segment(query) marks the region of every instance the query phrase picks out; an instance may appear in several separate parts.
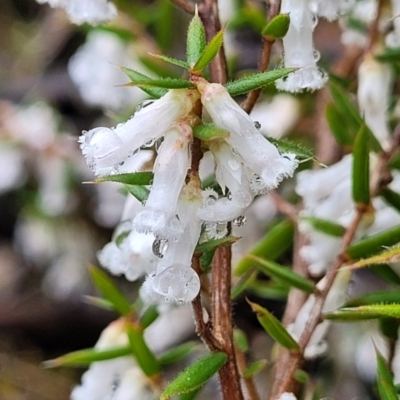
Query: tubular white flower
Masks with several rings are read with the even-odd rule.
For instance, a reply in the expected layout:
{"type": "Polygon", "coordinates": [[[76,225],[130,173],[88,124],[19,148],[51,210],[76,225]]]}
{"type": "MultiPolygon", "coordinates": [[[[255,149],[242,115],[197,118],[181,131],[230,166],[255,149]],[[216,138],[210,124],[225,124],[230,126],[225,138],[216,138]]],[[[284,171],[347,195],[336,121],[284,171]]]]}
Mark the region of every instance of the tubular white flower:
{"type": "Polygon", "coordinates": [[[393,72],[390,66],[386,63],[381,63],[375,60],[371,55],[367,55],[359,66],[358,75],[359,81],[357,95],[360,110],[368,126],[381,144],[383,148],[387,150],[390,146],[390,136],[387,111],[389,106],[391,92],[393,80],[393,72]]]}
{"type": "Polygon", "coordinates": [[[139,232],[147,233],[152,232],[157,238],[164,239],[171,239],[179,237],[182,232],[181,223],[176,217],[178,198],[184,183],[190,163],[189,144],[192,138],[192,131],[190,126],[184,121],[180,121],[169,130],[166,134],[163,143],[161,144],[154,168],[154,178],[152,188],[146,203],[145,209],[137,214],[133,221],[133,229],[139,232]]]}
{"type": "Polygon", "coordinates": [[[298,164],[293,154],[285,154],[281,155],[276,147],[267,140],[256,128],[252,120],[230,96],[224,87],[219,84],[210,84],[201,82],[198,87],[202,95],[202,102],[205,108],[216,125],[229,131],[230,135],[226,140],[229,144],[241,157],[245,166],[249,168],[257,176],[259,181],[255,187],[258,192],[265,192],[277,187],[284,178],[292,176],[294,171],[298,164]]]}
{"type": "Polygon", "coordinates": [[[345,13],[349,11],[355,4],[355,0],[310,0],[310,7],[311,11],[317,14],[318,16],[323,17],[330,21],[337,19],[340,15],[345,13]]]}
{"type": "Polygon", "coordinates": [[[196,296],[200,289],[200,281],[198,275],[191,267],[191,260],[201,232],[201,221],[195,217],[197,210],[201,203],[200,196],[200,190],[195,188],[190,185],[186,185],[183,189],[179,200],[178,209],[179,218],[182,225],[183,233],[179,239],[180,240],[169,242],[166,251],[155,272],[147,277],[145,282],[141,291],[141,295],[146,301],[153,302],[160,302],[162,301],[183,303],[192,301],[196,296]]]}
{"type": "Polygon", "coordinates": [[[276,86],[278,89],[296,93],[305,90],[314,90],[322,88],[327,80],[327,75],[317,67],[316,63],[319,58],[319,54],[314,48],[312,34],[317,21],[310,9],[308,4],[309,0],[282,0],[281,12],[290,14],[290,23],[288,31],[283,39],[284,55],[284,66],[290,68],[290,67],[301,68],[285,78],[276,81],[276,86]]]}
{"type": "Polygon", "coordinates": [[[147,106],[142,108],[133,115],[133,117],[124,123],[120,123],[114,128],[96,128],[84,133],[79,139],[81,146],[82,152],[86,159],[88,166],[94,171],[96,175],[104,175],[118,170],[118,165],[124,162],[128,157],[136,152],[142,146],[163,136],[170,127],[172,123],[189,113],[198,97],[197,92],[193,90],[179,89],[177,90],[170,90],[166,95],[147,106]]]}
{"type": "Polygon", "coordinates": [[[280,395],[280,397],[276,400],[297,400],[297,398],[293,393],[289,392],[285,392],[280,395]]]}
{"type": "Polygon", "coordinates": [[[80,25],[86,23],[94,25],[105,23],[117,17],[117,10],[114,4],[106,0],[37,0],[38,3],[47,3],[52,7],[62,8],[67,12],[71,22],[80,25]]]}
{"type": "Polygon", "coordinates": [[[388,34],[385,41],[387,46],[390,47],[400,47],[400,2],[397,0],[393,0],[391,1],[393,21],[392,19],[393,25],[393,31],[388,34]]]}

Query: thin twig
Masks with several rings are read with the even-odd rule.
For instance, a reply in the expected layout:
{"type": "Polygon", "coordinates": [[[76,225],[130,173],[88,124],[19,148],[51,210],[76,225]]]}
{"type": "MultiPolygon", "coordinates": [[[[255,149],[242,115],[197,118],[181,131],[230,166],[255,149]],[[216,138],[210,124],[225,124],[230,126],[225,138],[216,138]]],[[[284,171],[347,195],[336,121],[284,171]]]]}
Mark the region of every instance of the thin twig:
{"type": "Polygon", "coordinates": [[[249,400],[260,400],[260,397],[258,393],[253,379],[252,376],[248,377],[243,377],[243,374],[246,370],[248,368],[244,352],[242,351],[237,347],[235,347],[236,357],[239,370],[242,376],[246,386],[249,397],[249,400]]]}
{"type": "Polygon", "coordinates": [[[171,0],[171,2],[177,6],[179,8],[180,8],[188,13],[193,14],[195,13],[195,4],[190,1],[184,0],[171,0]]]}
{"type": "MultiPolygon", "coordinates": [[[[262,48],[258,66],[258,71],[263,72],[267,70],[269,65],[272,47],[276,40],[269,39],[264,37],[263,40],[263,46],[262,48]]],[[[251,112],[261,93],[262,89],[257,89],[249,92],[246,99],[241,106],[247,113],[251,112]]],[[[273,18],[279,13],[281,4],[281,0],[269,0],[269,9],[268,14],[267,21],[269,21],[273,18]]]]}

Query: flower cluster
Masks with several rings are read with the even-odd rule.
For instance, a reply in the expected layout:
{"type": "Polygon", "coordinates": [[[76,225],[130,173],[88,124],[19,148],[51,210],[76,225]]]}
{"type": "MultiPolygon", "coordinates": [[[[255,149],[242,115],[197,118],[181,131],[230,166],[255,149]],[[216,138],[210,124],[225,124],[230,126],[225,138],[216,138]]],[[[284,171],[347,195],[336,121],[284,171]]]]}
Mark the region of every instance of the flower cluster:
{"type": "Polygon", "coordinates": [[[161,98],[137,110],[131,119],[112,128],[99,127],[83,133],[80,139],[81,148],[89,166],[97,176],[119,173],[121,166],[142,147],[156,143],[157,156],[153,168],[154,176],[149,194],[144,206],[138,202],[125,217],[114,241],[107,245],[99,254],[99,261],[113,273],[126,275],[128,279],[134,280],[144,273],[148,274],[141,292],[141,296],[154,303],[164,299],[171,302],[189,302],[198,294],[200,287],[199,277],[191,267],[191,259],[202,232],[202,223],[206,226],[202,239],[223,237],[227,233],[226,224],[234,220],[239,224],[243,222],[242,214],[257,194],[261,194],[277,187],[284,178],[292,176],[297,164],[294,153],[283,154],[262,135],[252,120],[230,96],[222,85],[209,83],[202,79],[197,79],[197,89],[179,89],[171,90],[161,98]],[[202,122],[193,112],[193,107],[199,96],[203,107],[203,119],[229,134],[203,142],[204,148],[208,147],[214,173],[220,192],[210,189],[201,190],[199,180],[192,178],[187,183],[187,173],[191,163],[190,147],[193,140],[193,128],[202,122]]]}
{"type": "Polygon", "coordinates": [[[117,10],[114,4],[106,0],[37,0],[37,2],[42,4],[47,3],[52,7],[64,9],[67,13],[70,21],[78,25],[87,23],[95,25],[110,21],[117,16],[117,10]]]}

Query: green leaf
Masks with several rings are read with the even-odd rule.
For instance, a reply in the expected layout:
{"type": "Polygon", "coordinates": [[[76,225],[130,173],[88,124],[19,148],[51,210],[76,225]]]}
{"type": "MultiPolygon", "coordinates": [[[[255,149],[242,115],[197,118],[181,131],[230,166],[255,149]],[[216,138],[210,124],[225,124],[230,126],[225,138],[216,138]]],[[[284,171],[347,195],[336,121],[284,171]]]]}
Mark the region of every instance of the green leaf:
{"type": "Polygon", "coordinates": [[[386,250],[379,254],[365,259],[362,259],[357,262],[348,265],[353,268],[358,268],[367,267],[371,265],[382,264],[394,263],[400,261],[400,247],[396,247],[386,250]]]}
{"type": "Polygon", "coordinates": [[[369,271],[370,269],[373,273],[373,274],[381,278],[391,284],[395,285],[400,286],[400,278],[399,276],[389,265],[385,264],[381,264],[379,265],[375,265],[369,266],[369,271]]]}
{"type": "Polygon", "coordinates": [[[273,316],[268,310],[255,303],[251,302],[247,300],[250,305],[252,309],[257,315],[258,320],[266,332],[277,342],[284,347],[290,350],[294,350],[299,351],[300,349],[299,345],[287,331],[280,321],[273,316]]]}
{"type": "Polygon", "coordinates": [[[270,280],[272,281],[267,282],[260,280],[256,280],[249,283],[248,290],[256,295],[261,298],[273,300],[282,300],[282,301],[286,300],[289,292],[290,287],[287,285],[281,282],[270,280]]]}
{"type": "Polygon", "coordinates": [[[376,349],[375,349],[377,356],[377,384],[379,393],[382,400],[398,400],[398,397],[395,385],[394,385],[392,373],[391,373],[386,361],[380,352],[376,349]]]}
{"type": "Polygon", "coordinates": [[[383,248],[395,245],[400,242],[400,226],[398,225],[389,229],[366,238],[351,246],[347,248],[345,253],[352,259],[359,259],[363,257],[367,257],[381,252],[383,248]]]}
{"type": "Polygon", "coordinates": [[[131,185],[150,185],[153,179],[153,173],[149,171],[143,172],[127,173],[121,174],[111,175],[98,178],[94,181],[95,183],[108,182],[117,182],[126,184],[131,185]]]}
{"type": "Polygon", "coordinates": [[[346,124],[343,124],[343,119],[342,115],[334,104],[327,104],[325,111],[325,116],[331,131],[339,145],[343,147],[352,147],[354,140],[355,136],[351,133],[346,124]]]}
{"type": "Polygon", "coordinates": [[[395,47],[397,48],[386,48],[384,52],[375,56],[375,57],[378,61],[389,62],[399,62],[400,60],[400,47],[395,47]]]}
{"type": "Polygon", "coordinates": [[[400,304],[373,304],[350,308],[346,307],[327,314],[325,316],[326,319],[347,321],[352,321],[374,319],[384,317],[400,318],[400,304]]]}
{"type": "Polygon", "coordinates": [[[149,348],[146,343],[143,334],[143,328],[134,323],[130,323],[128,322],[126,326],[126,331],[129,339],[130,347],[132,352],[135,357],[138,364],[146,376],[150,377],[159,374],[161,370],[160,365],[153,352],[149,348]]]}
{"type": "Polygon", "coordinates": [[[307,293],[314,293],[315,285],[310,281],[294,272],[289,268],[280,265],[272,261],[262,259],[256,256],[252,255],[247,255],[246,257],[255,262],[257,269],[269,276],[278,279],[282,281],[290,286],[295,287],[307,293]]]}
{"type": "Polygon", "coordinates": [[[210,41],[206,46],[200,57],[196,62],[192,69],[192,73],[195,74],[199,73],[204,70],[215,57],[218,53],[222,45],[223,41],[224,30],[220,30],[210,41]]]}
{"type": "Polygon", "coordinates": [[[89,266],[89,270],[92,280],[96,286],[102,294],[114,307],[117,312],[122,315],[126,315],[130,314],[133,310],[133,308],[128,300],[121,291],[117,288],[109,277],[103,272],[99,269],[93,266],[89,266]]]}
{"type": "Polygon", "coordinates": [[[206,47],[206,39],[205,30],[201,20],[198,15],[197,8],[196,6],[196,12],[190,23],[188,28],[186,48],[187,64],[189,66],[198,61],[203,53],[206,47]]]}
{"type": "Polygon", "coordinates": [[[198,393],[202,390],[202,386],[192,391],[185,393],[184,393],[179,396],[179,400],[191,400],[195,399],[198,393]]]}
{"type": "Polygon", "coordinates": [[[205,252],[201,255],[200,260],[200,264],[203,270],[207,270],[211,265],[213,258],[215,254],[216,249],[213,249],[213,250],[205,252]]]}
{"type": "Polygon", "coordinates": [[[197,343],[193,341],[191,342],[184,343],[173,348],[165,352],[159,356],[159,361],[162,366],[173,363],[182,359],[188,355],[195,347],[197,343]]]}
{"type": "Polygon", "coordinates": [[[159,400],[166,400],[175,395],[192,391],[202,386],[224,365],[227,360],[227,354],[220,352],[215,352],[207,355],[198,360],[183,371],[171,382],[167,386],[161,395],[159,400]]]}
{"type": "MultiPolygon", "coordinates": [[[[120,68],[132,81],[145,80],[150,80],[153,78],[148,77],[145,75],[139,72],[129,68],[124,67],[120,67],[120,68]]],[[[142,90],[150,96],[154,98],[159,98],[163,96],[167,93],[166,89],[159,88],[141,87],[139,86],[142,90]]]]}
{"type": "Polygon", "coordinates": [[[251,74],[237,80],[229,82],[224,85],[226,89],[232,97],[247,93],[247,92],[261,88],[267,85],[272,83],[278,79],[282,78],[288,75],[296,70],[296,68],[283,68],[261,73],[251,74]]]}
{"type": "Polygon", "coordinates": [[[346,230],[342,225],[333,222],[329,220],[324,219],[311,216],[304,216],[299,219],[306,221],[316,230],[324,233],[327,235],[337,237],[343,237],[346,230]]]}
{"type": "Polygon", "coordinates": [[[170,57],[165,56],[163,55],[159,55],[151,53],[147,53],[151,56],[158,59],[173,65],[175,65],[182,68],[187,69],[189,68],[189,66],[187,62],[170,57]]]}
{"type": "Polygon", "coordinates": [[[370,185],[369,178],[370,180],[369,167],[369,135],[365,124],[363,124],[355,139],[353,151],[352,187],[352,196],[356,204],[367,205],[370,203],[370,185]]]}
{"type": "Polygon", "coordinates": [[[317,161],[312,151],[304,147],[298,143],[292,142],[286,139],[280,140],[273,138],[267,137],[268,141],[276,145],[281,153],[294,153],[299,161],[305,161],[312,160],[317,161]]]}
{"type": "Polygon", "coordinates": [[[400,212],[400,194],[388,188],[386,188],[382,190],[379,194],[385,201],[387,203],[392,206],[398,211],[400,212]]]}
{"type": "MultiPolygon", "coordinates": [[[[250,249],[249,254],[256,256],[262,257],[266,259],[273,260],[277,258],[287,250],[293,244],[294,228],[293,223],[288,220],[284,220],[276,225],[258,242],[250,249]]],[[[252,268],[254,263],[251,259],[244,257],[238,263],[234,271],[236,276],[240,276],[252,268]]]]}
{"type": "Polygon", "coordinates": [[[115,311],[115,309],[112,303],[107,300],[103,298],[92,296],[84,296],[83,298],[84,302],[90,305],[96,306],[96,307],[110,311],[115,311]]]}
{"type": "Polygon", "coordinates": [[[355,307],[365,305],[377,304],[390,303],[400,303],[400,290],[385,290],[383,291],[377,291],[373,293],[369,293],[356,298],[351,299],[345,302],[345,308],[351,307],[355,307]]]}
{"type": "Polygon", "coordinates": [[[243,274],[238,282],[232,287],[231,296],[232,299],[235,299],[247,289],[255,281],[257,272],[249,270],[244,274],[243,274]]]}
{"type": "Polygon", "coordinates": [[[139,79],[131,79],[131,82],[126,86],[137,86],[141,88],[150,88],[173,89],[177,89],[194,88],[193,84],[189,81],[184,79],[176,78],[171,78],[167,77],[165,78],[157,78],[153,79],[151,78],[143,79],[145,78],[139,79]]]}
{"type": "Polygon", "coordinates": [[[42,363],[43,367],[47,368],[62,367],[86,367],[92,363],[92,362],[108,360],[132,354],[130,346],[122,346],[114,348],[105,350],[101,350],[94,348],[85,349],[69,353],[55,359],[46,361],[42,363]]]}
{"type": "Polygon", "coordinates": [[[193,135],[198,138],[204,141],[212,140],[214,139],[225,138],[229,137],[230,133],[226,129],[220,128],[211,123],[207,124],[197,125],[193,128],[193,135]]]}
{"type": "Polygon", "coordinates": [[[309,380],[309,374],[305,371],[301,369],[297,369],[295,372],[294,377],[296,381],[301,383],[304,384],[309,380]]]}
{"type": "Polygon", "coordinates": [[[380,318],[379,321],[379,326],[380,330],[385,337],[394,341],[397,341],[398,337],[399,324],[399,320],[394,318],[380,318]]]}
{"type": "Polygon", "coordinates": [[[227,237],[220,239],[214,239],[197,245],[196,250],[195,248],[195,253],[204,253],[209,252],[216,249],[216,248],[224,246],[229,246],[233,244],[239,240],[241,238],[231,236],[227,236],[227,237]]]}
{"type": "Polygon", "coordinates": [[[267,360],[263,359],[254,362],[246,368],[246,369],[242,374],[243,378],[249,378],[255,375],[261,371],[267,364],[267,360]]]}
{"type": "Polygon", "coordinates": [[[249,349],[249,344],[245,333],[241,330],[236,328],[235,330],[234,328],[233,334],[235,345],[244,353],[248,351],[249,349]]]}
{"type": "Polygon", "coordinates": [[[144,203],[147,199],[150,193],[150,191],[147,187],[139,185],[132,185],[126,184],[125,187],[130,194],[131,194],[138,200],[142,203],[144,203]]]}
{"type": "Polygon", "coordinates": [[[290,19],[289,14],[279,14],[269,21],[263,30],[262,35],[269,41],[273,41],[278,38],[283,38],[286,34],[289,28],[290,23],[290,19]]]}
{"type": "Polygon", "coordinates": [[[148,327],[157,319],[159,315],[158,308],[157,306],[151,305],[145,311],[140,317],[140,325],[142,329],[146,329],[148,327]]]}

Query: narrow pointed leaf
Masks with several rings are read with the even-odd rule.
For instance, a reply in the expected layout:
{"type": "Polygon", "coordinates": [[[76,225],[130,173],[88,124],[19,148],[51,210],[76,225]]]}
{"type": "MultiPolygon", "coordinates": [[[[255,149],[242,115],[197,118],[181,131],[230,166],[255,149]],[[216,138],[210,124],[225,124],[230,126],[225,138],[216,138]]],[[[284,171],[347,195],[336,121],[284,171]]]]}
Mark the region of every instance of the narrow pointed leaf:
{"type": "Polygon", "coordinates": [[[173,348],[165,352],[159,356],[159,361],[162,366],[173,363],[182,359],[188,355],[195,347],[197,343],[193,341],[194,342],[190,342],[184,343],[173,348]]]}
{"type": "Polygon", "coordinates": [[[365,124],[363,124],[355,140],[353,150],[353,159],[352,182],[352,193],[353,199],[356,204],[368,205],[370,201],[369,162],[369,136],[365,124]]]}
{"type": "Polygon", "coordinates": [[[55,359],[46,361],[42,364],[45,368],[64,367],[78,367],[76,366],[86,367],[92,363],[92,362],[108,360],[132,354],[130,346],[122,346],[111,349],[104,350],[100,350],[93,348],[81,350],[69,353],[55,359]]]}
{"type": "Polygon", "coordinates": [[[168,78],[142,79],[131,79],[131,83],[126,86],[137,86],[141,88],[151,88],[172,89],[177,89],[192,88],[194,87],[191,82],[184,79],[176,78],[172,78],[166,77],[168,78]]]}
{"type": "Polygon", "coordinates": [[[280,140],[273,138],[267,137],[268,141],[276,145],[281,153],[294,153],[299,161],[303,161],[312,160],[317,161],[312,151],[304,147],[298,143],[296,143],[286,140],[280,140]]]}
{"type": "Polygon", "coordinates": [[[247,368],[242,374],[243,378],[249,378],[255,375],[261,371],[267,364],[267,360],[263,359],[264,360],[259,360],[254,362],[250,365],[247,368]]]}
{"type": "Polygon", "coordinates": [[[351,246],[347,248],[345,253],[352,259],[359,259],[363,257],[371,256],[381,252],[385,247],[389,247],[395,245],[400,242],[400,226],[397,226],[371,236],[366,238],[351,246]]]}
{"type": "Polygon", "coordinates": [[[289,268],[280,265],[272,261],[266,260],[253,255],[247,255],[246,257],[252,260],[255,264],[258,270],[273,278],[279,279],[290,286],[295,287],[307,293],[314,293],[315,286],[312,282],[296,273],[289,268]]]}
{"type": "Polygon", "coordinates": [[[104,309],[110,311],[115,311],[115,309],[112,303],[104,298],[92,296],[83,296],[83,301],[87,304],[95,306],[99,308],[104,309]]]}
{"type": "Polygon", "coordinates": [[[400,194],[388,188],[384,188],[380,193],[380,196],[390,205],[394,207],[397,211],[400,211],[400,194]]]}
{"type": "Polygon", "coordinates": [[[250,282],[249,287],[248,285],[248,290],[256,295],[261,298],[272,300],[282,300],[282,301],[286,300],[291,286],[286,285],[281,282],[271,280],[271,281],[267,282],[260,280],[255,280],[254,282],[250,282]]]}
{"type": "Polygon", "coordinates": [[[400,276],[395,272],[393,268],[386,264],[378,264],[380,265],[375,265],[369,266],[369,271],[370,269],[373,273],[373,274],[381,278],[387,282],[394,285],[399,286],[400,286],[400,276]]]}
{"type": "Polygon", "coordinates": [[[143,172],[128,173],[112,175],[97,178],[94,182],[98,183],[103,182],[117,182],[132,185],[150,185],[153,179],[153,173],[149,171],[143,172]]]}
{"type": "Polygon", "coordinates": [[[200,57],[196,62],[192,69],[192,73],[196,74],[204,70],[215,57],[218,53],[222,45],[223,41],[224,30],[221,30],[214,36],[206,46],[200,57]]]}
{"type": "Polygon", "coordinates": [[[188,28],[186,48],[187,65],[191,65],[194,63],[198,62],[206,47],[206,39],[205,30],[201,20],[196,9],[196,12],[190,23],[188,28]]]}
{"type": "Polygon", "coordinates": [[[116,311],[122,315],[126,315],[130,314],[133,310],[133,308],[128,300],[124,295],[115,285],[109,277],[99,269],[93,266],[89,266],[89,270],[92,280],[96,286],[102,294],[114,307],[116,311]]]}
{"type": "Polygon", "coordinates": [[[352,147],[354,141],[355,135],[351,133],[347,125],[343,123],[343,119],[342,115],[334,104],[327,104],[325,111],[325,116],[331,131],[336,140],[340,146],[345,147],[352,147]]]}
{"type": "Polygon", "coordinates": [[[147,187],[139,185],[132,185],[126,184],[125,187],[130,194],[131,194],[138,200],[142,203],[144,203],[147,199],[150,193],[150,191],[147,187]]]}
{"type": "Polygon", "coordinates": [[[372,293],[366,294],[359,297],[348,300],[345,304],[345,308],[351,307],[355,307],[359,306],[376,304],[393,303],[400,303],[400,290],[385,290],[383,291],[379,291],[372,293]]]}
{"type": "Polygon", "coordinates": [[[179,376],[169,383],[160,397],[160,400],[166,400],[171,398],[172,396],[192,391],[197,389],[202,386],[224,365],[227,360],[227,355],[221,352],[217,352],[206,355],[191,365],[178,375],[179,376]]]}
{"type": "Polygon", "coordinates": [[[357,307],[349,308],[342,308],[338,310],[331,313],[326,314],[324,318],[335,320],[351,321],[373,319],[379,318],[383,317],[400,318],[400,304],[371,304],[357,307]]]}
{"type": "Polygon", "coordinates": [[[249,344],[246,335],[242,330],[238,329],[234,329],[233,334],[235,345],[244,353],[248,351],[249,349],[249,344]]]}
{"type": "MultiPolygon", "coordinates": [[[[255,246],[250,249],[249,254],[271,260],[275,259],[285,252],[293,243],[294,229],[293,222],[286,220],[284,220],[273,227],[255,246]]],[[[238,263],[234,271],[236,276],[240,276],[253,267],[254,263],[250,258],[244,256],[238,263]]]]}
{"type": "Polygon", "coordinates": [[[133,353],[138,364],[146,376],[150,377],[156,375],[160,373],[161,369],[160,365],[153,352],[151,351],[146,342],[143,335],[143,330],[142,328],[128,322],[126,326],[126,330],[129,340],[131,352],[133,353]]]}
{"type": "Polygon", "coordinates": [[[222,138],[226,138],[230,135],[229,131],[226,130],[218,127],[211,123],[209,124],[196,125],[193,129],[193,135],[198,138],[205,141],[222,138]]]}
{"type": "Polygon", "coordinates": [[[240,239],[239,237],[227,236],[227,237],[220,239],[215,239],[208,241],[204,243],[198,244],[195,250],[195,253],[203,253],[211,251],[219,247],[232,245],[240,239]]]}
{"type": "Polygon", "coordinates": [[[141,326],[143,330],[150,326],[154,321],[158,318],[159,314],[157,306],[152,305],[146,309],[144,313],[140,317],[140,326],[141,326]]]}
{"type": "Polygon", "coordinates": [[[203,270],[207,270],[211,265],[213,258],[215,254],[216,249],[213,249],[213,250],[203,253],[200,258],[200,264],[203,270]]]}
{"type": "Polygon", "coordinates": [[[255,303],[251,302],[247,300],[250,305],[252,309],[257,315],[258,320],[266,332],[277,342],[284,347],[290,350],[301,350],[298,344],[288,332],[278,319],[277,319],[266,309],[255,303]]]}
{"type": "Polygon", "coordinates": [[[226,89],[232,97],[247,93],[247,92],[261,88],[267,85],[272,83],[278,79],[282,78],[295,71],[297,68],[282,68],[261,73],[252,74],[239,79],[234,81],[228,82],[225,86],[226,89]]]}
{"type": "Polygon", "coordinates": [[[384,52],[375,56],[376,59],[380,61],[387,62],[399,62],[400,60],[400,47],[395,47],[397,48],[386,48],[384,52]]]}
{"type": "Polygon", "coordinates": [[[393,377],[388,366],[386,361],[380,352],[376,349],[377,359],[377,384],[379,393],[382,400],[398,400],[398,396],[396,388],[393,381],[393,377]]]}
{"type": "Polygon", "coordinates": [[[231,299],[235,299],[241,294],[255,281],[257,273],[257,271],[253,271],[249,270],[247,273],[243,274],[238,282],[233,286],[231,294],[231,299]]]}
{"type": "Polygon", "coordinates": [[[286,34],[289,28],[290,23],[290,19],[289,14],[279,14],[272,19],[268,23],[263,30],[262,34],[267,40],[272,41],[278,38],[283,38],[286,34]]]}
{"type": "Polygon", "coordinates": [[[313,228],[330,236],[339,237],[343,237],[344,234],[346,230],[342,225],[333,222],[329,220],[319,218],[311,216],[304,216],[306,217],[301,217],[301,220],[304,220],[308,222],[313,228]]]}
{"type": "Polygon", "coordinates": [[[202,389],[202,386],[192,391],[185,393],[184,393],[179,396],[179,400],[194,400],[202,389]]]}
{"type": "Polygon", "coordinates": [[[371,265],[382,264],[394,263],[400,261],[400,247],[395,247],[388,250],[386,250],[378,255],[374,256],[364,259],[362,259],[357,262],[348,265],[353,268],[358,268],[367,267],[371,265]]]}
{"type": "Polygon", "coordinates": [[[189,67],[188,63],[184,61],[169,57],[163,55],[159,55],[151,53],[148,54],[153,57],[168,63],[174,65],[178,66],[185,69],[188,69],[189,67]]]}
{"type": "MultiPolygon", "coordinates": [[[[153,78],[148,77],[145,75],[129,68],[124,67],[120,67],[123,72],[133,81],[142,80],[146,80],[146,79],[150,80],[153,78]]],[[[142,87],[139,86],[142,90],[150,96],[154,98],[159,98],[166,94],[167,90],[162,88],[158,88],[142,87]]]]}
{"type": "Polygon", "coordinates": [[[387,338],[396,341],[398,340],[399,320],[398,319],[387,317],[389,318],[382,318],[378,319],[380,332],[387,338]]]}

